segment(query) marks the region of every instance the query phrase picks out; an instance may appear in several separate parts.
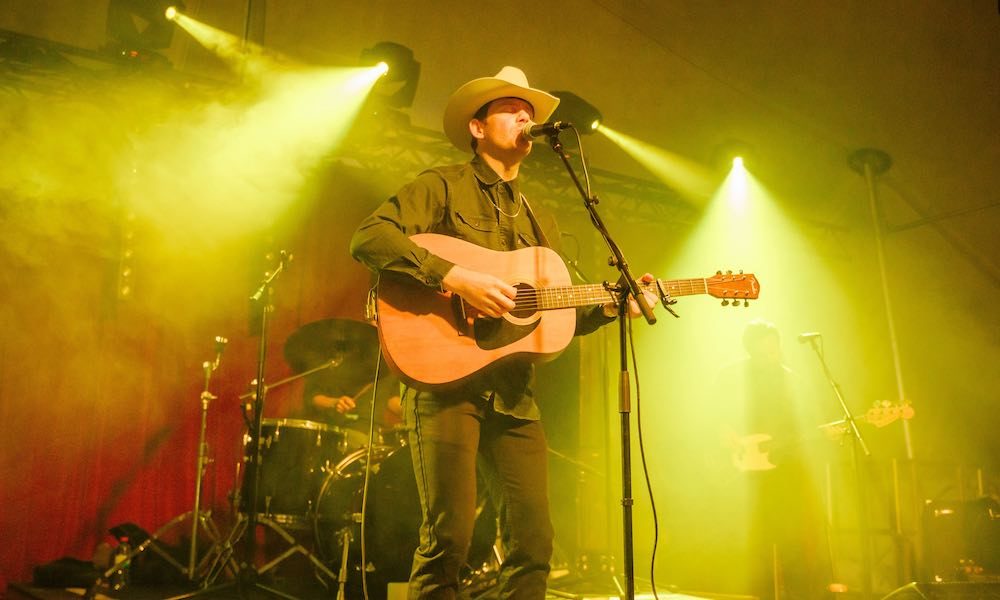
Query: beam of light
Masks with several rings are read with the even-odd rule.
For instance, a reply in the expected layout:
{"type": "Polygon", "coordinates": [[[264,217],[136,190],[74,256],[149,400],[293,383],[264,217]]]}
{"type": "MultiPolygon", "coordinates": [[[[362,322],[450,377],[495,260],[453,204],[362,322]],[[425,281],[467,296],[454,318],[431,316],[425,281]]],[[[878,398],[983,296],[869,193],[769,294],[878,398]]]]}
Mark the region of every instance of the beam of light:
{"type": "Polygon", "coordinates": [[[596,129],[634,158],[660,180],[689,198],[701,203],[707,200],[711,195],[714,184],[709,169],[693,161],[661,148],[614,130],[603,123],[598,123],[596,129]]]}
{"type": "Polygon", "coordinates": [[[279,61],[276,57],[268,55],[264,48],[235,35],[208,25],[174,9],[172,21],[187,32],[201,45],[221,58],[231,69],[250,79],[259,79],[268,73],[278,69],[279,61]]]}
{"type": "MultiPolygon", "coordinates": [[[[747,436],[761,432],[746,420],[751,413],[743,403],[747,388],[742,335],[748,322],[760,318],[775,323],[781,336],[784,361],[794,372],[788,385],[796,385],[789,421],[807,436],[823,421],[799,416],[814,413],[814,408],[835,408],[811,354],[793,340],[798,332],[829,328],[850,330],[854,322],[843,291],[802,234],[800,226],[785,215],[774,196],[750,172],[736,164],[712,196],[694,230],[671,251],[651,250],[645,261],[634,252],[629,261],[664,278],[706,277],[720,270],[755,274],[760,284],[760,298],[746,306],[723,305],[720,299],[705,296],[680,298],[675,308],[683,318],[669,320],[671,334],[641,330],[636,342],[637,371],[643,374],[642,389],[653,390],[652,402],[645,402],[643,419],[659,433],[648,452],[653,458],[649,471],[655,474],[651,486],[661,491],[669,504],[688,510],[667,524],[678,538],[697,537],[721,552],[725,544],[741,543],[749,533],[743,520],[720,521],[716,515],[732,515],[732,506],[750,506],[755,499],[744,486],[731,483],[747,477],[732,464],[738,450],[735,440],[750,441],[747,436]],[[694,486],[672,485],[676,480],[705,482],[694,486]]],[[[677,557],[676,568],[701,568],[688,557],[677,557]]],[[[810,474],[822,475],[824,469],[809,455],[810,474]]],[[[637,508],[636,521],[649,518],[642,507],[637,508]]],[[[822,483],[820,477],[809,482],[819,494],[822,483]]],[[[651,544],[642,531],[636,539],[651,544]]],[[[814,448],[803,443],[803,453],[814,448]]],[[[669,319],[660,308],[661,319],[669,319]]]]}
{"type": "Polygon", "coordinates": [[[363,92],[367,93],[379,79],[385,76],[389,70],[388,64],[384,62],[380,62],[372,67],[359,69],[356,74],[347,81],[345,88],[352,93],[363,92]]]}
{"type": "Polygon", "coordinates": [[[743,158],[738,156],[733,158],[732,167],[723,185],[728,202],[729,207],[735,214],[740,215],[745,214],[748,207],[750,182],[748,173],[744,166],[743,158]]]}
{"type": "Polygon", "coordinates": [[[136,140],[134,150],[127,158],[140,164],[138,175],[120,178],[121,193],[137,213],[169,230],[193,232],[200,229],[220,240],[265,227],[301,194],[304,184],[321,158],[335,148],[347,133],[377,77],[378,70],[368,67],[311,69],[276,74],[267,78],[259,89],[260,96],[248,105],[210,105],[177,115],[136,140]]]}

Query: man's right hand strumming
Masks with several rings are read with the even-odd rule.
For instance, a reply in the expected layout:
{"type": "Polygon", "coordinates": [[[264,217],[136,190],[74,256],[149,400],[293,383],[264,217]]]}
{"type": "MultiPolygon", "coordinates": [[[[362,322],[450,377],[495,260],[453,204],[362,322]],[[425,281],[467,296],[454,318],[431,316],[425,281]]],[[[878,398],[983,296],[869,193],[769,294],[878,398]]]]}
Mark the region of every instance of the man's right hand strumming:
{"type": "Polygon", "coordinates": [[[459,295],[467,302],[487,316],[498,317],[514,308],[517,291],[515,287],[492,275],[454,265],[441,281],[444,289],[459,295]]]}

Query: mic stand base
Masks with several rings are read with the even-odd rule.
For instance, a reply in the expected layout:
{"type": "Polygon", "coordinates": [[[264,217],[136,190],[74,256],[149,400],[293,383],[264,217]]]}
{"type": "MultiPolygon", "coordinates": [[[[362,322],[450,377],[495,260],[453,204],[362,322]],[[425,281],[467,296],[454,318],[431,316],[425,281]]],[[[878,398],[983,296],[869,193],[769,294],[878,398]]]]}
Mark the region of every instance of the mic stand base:
{"type": "MultiPolygon", "coordinates": [[[[206,595],[210,597],[221,590],[236,589],[241,598],[247,597],[248,588],[254,588],[287,600],[298,600],[297,597],[277,589],[262,584],[259,580],[260,576],[273,569],[287,559],[297,554],[303,555],[312,563],[313,567],[324,575],[332,582],[338,581],[338,575],[334,573],[312,552],[306,548],[276,522],[265,516],[258,516],[256,520],[257,524],[268,528],[277,534],[289,547],[276,557],[259,568],[246,564],[240,565],[235,568],[233,581],[206,588],[189,593],[171,597],[167,600],[184,600],[206,595]]],[[[251,534],[247,532],[248,518],[241,514],[222,550],[232,554],[233,550],[232,541],[251,534]]],[[[226,561],[233,561],[230,557],[226,561]]]]}
{"type": "MultiPolygon", "coordinates": [[[[190,576],[189,567],[180,563],[160,544],[159,539],[166,533],[181,524],[192,516],[193,511],[188,511],[173,518],[159,528],[145,540],[133,548],[119,565],[112,565],[98,577],[94,583],[84,594],[84,598],[95,598],[99,590],[106,587],[108,582],[121,569],[120,564],[131,564],[136,557],[148,550],[155,553],[178,572],[188,578],[193,584],[196,580],[190,576]]],[[[198,563],[196,572],[200,572],[208,566],[210,560],[214,561],[213,565],[219,562],[218,557],[223,550],[220,544],[221,537],[208,512],[199,512],[195,525],[200,526],[206,537],[212,540],[212,545],[198,563]]],[[[228,567],[235,573],[237,568],[234,560],[223,560],[223,568],[228,567]]]]}

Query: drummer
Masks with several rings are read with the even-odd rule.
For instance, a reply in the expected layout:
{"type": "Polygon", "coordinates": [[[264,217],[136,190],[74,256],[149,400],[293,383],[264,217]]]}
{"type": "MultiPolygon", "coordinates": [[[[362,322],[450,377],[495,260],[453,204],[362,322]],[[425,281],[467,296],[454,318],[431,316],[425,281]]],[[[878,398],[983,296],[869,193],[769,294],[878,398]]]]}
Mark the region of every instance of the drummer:
{"type": "MultiPolygon", "coordinates": [[[[374,384],[372,380],[344,380],[338,377],[341,373],[332,368],[312,374],[306,380],[304,395],[305,402],[304,417],[309,420],[332,424],[347,431],[349,446],[356,447],[367,446],[371,412],[371,402],[374,384]]],[[[382,375],[377,382],[375,412],[376,436],[393,431],[402,423],[402,411],[399,393],[399,383],[383,366],[382,375]]]]}
{"type": "Polygon", "coordinates": [[[394,431],[402,423],[398,381],[384,364],[379,369],[379,377],[376,386],[375,375],[379,353],[378,338],[374,327],[366,323],[344,319],[327,319],[306,324],[294,332],[285,343],[284,350],[286,360],[297,373],[312,371],[305,380],[301,418],[336,426],[347,433],[348,445],[353,448],[368,445],[373,387],[375,396],[376,443],[381,442],[384,435],[394,431]]]}

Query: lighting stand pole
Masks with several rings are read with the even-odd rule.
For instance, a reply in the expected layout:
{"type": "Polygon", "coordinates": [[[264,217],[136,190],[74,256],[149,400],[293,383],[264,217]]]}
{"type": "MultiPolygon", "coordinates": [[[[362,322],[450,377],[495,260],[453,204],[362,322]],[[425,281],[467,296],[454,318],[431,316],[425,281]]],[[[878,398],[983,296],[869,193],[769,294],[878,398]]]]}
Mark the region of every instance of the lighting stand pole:
{"type": "MultiPolygon", "coordinates": [[[[898,407],[907,404],[896,327],[896,321],[887,278],[883,224],[879,209],[877,184],[876,178],[889,170],[892,165],[892,159],[886,152],[873,148],[861,148],[850,154],[848,160],[850,168],[865,178],[868,194],[869,209],[875,241],[880,283],[890,346],[893,361],[898,407]]],[[[909,420],[903,418],[902,425],[904,439],[905,455],[910,468],[910,479],[914,513],[914,536],[913,545],[917,565],[922,561],[920,510],[918,480],[909,420]]],[[[895,535],[901,541],[903,534],[897,514],[895,535]]],[[[900,551],[898,560],[904,561],[904,553],[900,551]]],[[[909,571],[907,564],[903,572],[909,571]]]]}
{"type": "MultiPolygon", "coordinates": [[[[888,171],[892,164],[892,158],[882,150],[869,148],[863,148],[852,153],[849,158],[849,166],[865,178],[868,191],[869,206],[875,240],[880,282],[891,351],[893,359],[898,404],[902,405],[906,402],[893,306],[891,300],[887,277],[882,220],[879,213],[876,177],[888,171]]],[[[912,461],[914,456],[908,420],[904,419],[902,422],[906,455],[908,460],[912,461]]]]}

